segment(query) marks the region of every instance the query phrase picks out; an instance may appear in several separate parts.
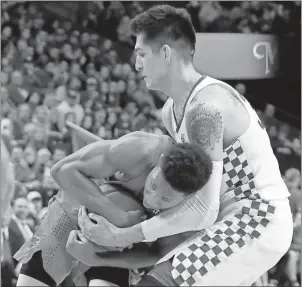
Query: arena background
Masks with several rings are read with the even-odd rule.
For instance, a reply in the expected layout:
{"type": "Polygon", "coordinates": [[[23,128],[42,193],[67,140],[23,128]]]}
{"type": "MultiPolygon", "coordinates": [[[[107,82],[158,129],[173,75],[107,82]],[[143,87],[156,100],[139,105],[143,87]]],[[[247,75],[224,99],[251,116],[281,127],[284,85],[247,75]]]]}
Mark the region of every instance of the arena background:
{"type": "MultiPolygon", "coordinates": [[[[161,107],[166,99],[163,94],[147,90],[140,76],[134,69],[133,39],[129,33],[129,20],[148,7],[162,2],[115,2],[111,1],[59,2],[1,1],[1,134],[10,150],[16,173],[15,194],[12,206],[13,213],[8,228],[2,229],[4,241],[4,259],[1,263],[2,286],[14,286],[20,265],[11,256],[22,244],[28,234],[15,228],[14,219],[26,220],[28,226],[33,232],[46,210],[47,202],[59,189],[50,176],[50,167],[66,155],[77,149],[78,140],[64,124],[67,119],[106,139],[116,138],[135,130],[142,130],[153,133],[166,133],[160,118],[161,107]]],[[[295,223],[295,231],[292,245],[289,251],[274,268],[259,280],[258,285],[294,286],[300,278],[301,236],[301,116],[301,1],[249,2],[202,2],[192,1],[188,2],[167,2],[178,7],[186,7],[191,15],[194,26],[198,34],[194,65],[202,72],[223,80],[232,85],[250,101],[265,124],[284,179],[292,195],[290,199],[295,223]]]]}

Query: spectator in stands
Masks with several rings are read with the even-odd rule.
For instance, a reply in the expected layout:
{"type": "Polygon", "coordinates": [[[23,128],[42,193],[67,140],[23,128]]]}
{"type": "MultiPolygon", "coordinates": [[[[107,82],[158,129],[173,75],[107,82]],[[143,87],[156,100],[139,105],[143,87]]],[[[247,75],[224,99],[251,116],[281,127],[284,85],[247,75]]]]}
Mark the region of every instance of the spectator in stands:
{"type": "Polygon", "coordinates": [[[113,135],[117,135],[117,130],[116,132],[117,124],[117,119],[118,121],[116,113],[112,112],[110,112],[108,113],[106,129],[112,132],[113,135]]]}
{"type": "Polygon", "coordinates": [[[21,182],[26,182],[30,180],[30,169],[28,166],[27,162],[25,161],[22,147],[17,145],[12,148],[11,156],[11,160],[14,165],[15,173],[15,179],[21,182]]]}
{"type": "Polygon", "coordinates": [[[79,104],[80,98],[80,94],[74,91],[67,91],[66,99],[62,101],[62,103],[57,107],[58,113],[58,124],[59,130],[62,132],[64,130],[66,114],[72,112],[75,114],[75,123],[80,126],[84,116],[84,111],[83,107],[79,104]]]}
{"type": "MultiPolygon", "coordinates": [[[[24,243],[26,241],[30,238],[33,234],[28,225],[26,222],[26,220],[29,214],[29,208],[27,199],[25,198],[20,197],[13,200],[12,206],[13,214],[11,218],[11,219],[8,230],[9,230],[9,241],[12,253],[13,254],[15,254],[24,243]]],[[[15,264],[17,265],[17,263],[15,260],[15,264]]]]}
{"type": "Polygon", "coordinates": [[[219,2],[201,2],[200,5],[200,10],[198,14],[199,19],[202,31],[206,31],[213,22],[222,15],[222,11],[223,9],[220,4],[219,2]]]}
{"type": "Polygon", "coordinates": [[[134,44],[131,36],[130,29],[130,20],[131,20],[129,16],[125,14],[121,18],[117,28],[117,39],[122,42],[127,44],[131,46],[130,47],[134,44]]]}
{"type": "Polygon", "coordinates": [[[104,126],[106,122],[107,114],[106,110],[102,108],[102,109],[97,110],[94,115],[94,124],[93,133],[98,133],[99,135],[99,129],[104,129],[104,126]]]}
{"type": "Polygon", "coordinates": [[[32,122],[37,126],[35,127],[40,127],[46,130],[50,129],[49,128],[49,109],[44,105],[39,105],[41,106],[37,106],[35,110],[34,110],[32,122]]]}
{"type": "Polygon", "coordinates": [[[154,101],[147,88],[145,84],[144,80],[140,82],[137,88],[132,95],[132,99],[137,102],[139,106],[143,105],[144,104],[148,104],[152,109],[156,109],[154,101]]]}
{"type": "Polygon", "coordinates": [[[95,92],[99,89],[98,84],[98,83],[97,79],[93,77],[88,77],[86,83],[86,90],[81,93],[81,99],[80,104],[84,106],[87,101],[90,100],[95,100],[95,92]]]}
{"type": "Polygon", "coordinates": [[[32,112],[30,107],[28,103],[22,103],[24,104],[20,104],[18,108],[18,122],[21,126],[23,130],[24,126],[24,125],[30,121],[32,112]]]}
{"type": "Polygon", "coordinates": [[[1,121],[1,134],[6,136],[10,140],[14,138],[13,129],[13,124],[11,120],[7,118],[3,118],[1,121]]]}
{"type": "Polygon", "coordinates": [[[46,148],[42,148],[38,150],[37,157],[34,169],[35,169],[36,179],[40,181],[41,182],[43,181],[44,177],[45,168],[49,166],[50,160],[52,156],[51,152],[46,148]]]}
{"type": "Polygon", "coordinates": [[[240,82],[236,84],[235,87],[235,88],[238,92],[239,93],[243,96],[245,96],[246,92],[246,86],[242,83],[240,82]]]}
{"type": "Polygon", "coordinates": [[[34,215],[38,220],[38,222],[40,222],[45,214],[47,210],[47,209],[45,206],[43,209],[43,203],[41,194],[37,191],[32,191],[27,194],[27,199],[29,203],[29,207],[33,213],[34,215]]]}
{"type": "MultiPolygon", "coordinates": [[[[72,30],[70,23],[47,20],[34,3],[17,3],[15,8],[6,2],[2,2],[2,37],[1,106],[2,110],[1,131],[12,146],[13,159],[18,179],[15,184],[16,196],[26,197],[28,192],[33,191],[36,196],[33,201],[41,202],[36,192],[42,197],[43,207],[47,206],[49,199],[58,191],[58,187],[50,175],[50,167],[71,152],[73,139],[71,134],[65,126],[65,120],[68,119],[105,139],[115,138],[135,130],[142,130],[154,133],[160,133],[165,129],[158,116],[162,104],[165,98],[147,90],[141,75],[134,70],[135,54],[132,49],[127,50],[127,45],[133,45],[128,29],[129,19],[141,12],[148,3],[135,1],[131,3],[123,2],[98,2],[89,8],[85,19],[87,27],[95,31],[72,30]],[[120,42],[128,43],[120,48],[120,42]],[[107,36],[101,39],[98,35],[107,36]]],[[[296,7],[297,3],[251,2],[215,2],[211,3],[191,1],[188,8],[191,13],[195,30],[207,32],[274,33],[296,36],[300,25],[299,9],[289,11],[290,7],[296,7]]],[[[294,219],[301,210],[298,199],[301,195],[299,176],[296,170],[300,171],[301,146],[299,135],[291,135],[288,127],[280,125],[275,119],[274,108],[268,105],[261,115],[269,133],[272,146],[277,156],[284,179],[292,194],[290,198],[294,219]]],[[[285,277],[295,284],[297,250],[297,246],[301,246],[301,230],[296,227],[291,250],[277,267],[277,273],[287,267],[285,277]]],[[[248,97],[245,82],[239,82],[235,87],[243,96],[248,97]]],[[[83,8],[91,4],[83,2],[83,8]]],[[[30,222],[35,223],[32,217],[30,222]]]]}
{"type": "Polygon", "coordinates": [[[33,137],[29,142],[34,145],[34,147],[38,150],[47,146],[48,140],[48,134],[46,130],[43,127],[39,126],[35,126],[35,128],[34,132],[33,137]]]}
{"type": "Polygon", "coordinates": [[[93,117],[92,114],[88,114],[86,113],[85,115],[81,126],[86,130],[90,132],[92,132],[93,127],[94,125],[93,121],[93,117]]]}
{"type": "Polygon", "coordinates": [[[24,160],[26,161],[27,165],[30,170],[29,180],[34,180],[36,177],[35,169],[35,165],[37,157],[37,152],[34,146],[29,144],[25,147],[24,152],[24,160]]]}
{"type": "Polygon", "coordinates": [[[265,126],[268,127],[272,125],[276,124],[275,113],[275,106],[271,104],[267,104],[265,108],[264,112],[261,119],[265,126]]]}
{"type": "Polygon", "coordinates": [[[24,125],[23,136],[22,140],[19,142],[25,146],[30,142],[33,142],[33,139],[35,132],[36,127],[34,123],[30,122],[29,122],[24,125]]]}
{"type": "Polygon", "coordinates": [[[149,133],[161,135],[164,133],[157,127],[157,118],[151,113],[150,113],[146,115],[146,122],[145,127],[140,130],[149,133]]]}
{"type": "Polygon", "coordinates": [[[130,121],[132,124],[135,118],[138,114],[138,110],[139,111],[137,103],[134,101],[127,101],[129,102],[125,105],[124,110],[129,114],[130,118],[130,121]]]}
{"type": "Polygon", "coordinates": [[[42,103],[43,99],[42,95],[37,92],[33,92],[28,98],[28,102],[32,110],[33,111],[34,111],[36,107],[42,103]]]}
{"type": "Polygon", "coordinates": [[[70,72],[71,76],[72,76],[79,79],[81,82],[84,81],[85,77],[85,75],[81,69],[81,67],[79,63],[77,62],[72,62],[70,66],[70,72]]]}
{"type": "Polygon", "coordinates": [[[107,93],[108,91],[108,87],[107,85],[107,90],[105,91],[102,90],[106,88],[103,87],[104,82],[105,83],[108,85],[107,81],[110,80],[110,70],[109,66],[103,65],[105,66],[101,66],[100,71],[101,90],[103,93],[107,93]]]}

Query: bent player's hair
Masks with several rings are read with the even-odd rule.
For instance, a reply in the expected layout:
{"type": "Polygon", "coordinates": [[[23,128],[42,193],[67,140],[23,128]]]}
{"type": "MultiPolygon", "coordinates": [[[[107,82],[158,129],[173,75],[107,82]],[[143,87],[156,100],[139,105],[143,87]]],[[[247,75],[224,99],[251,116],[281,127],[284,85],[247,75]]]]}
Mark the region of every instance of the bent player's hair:
{"type": "Polygon", "coordinates": [[[150,44],[158,50],[165,44],[173,45],[178,44],[182,49],[189,50],[188,54],[191,60],[195,50],[196,40],[195,30],[192,23],[190,14],[183,8],[178,8],[168,5],[156,5],[138,15],[130,21],[130,28],[132,35],[136,36],[142,34],[146,43],[150,44]]]}
{"type": "Polygon", "coordinates": [[[210,158],[205,152],[203,148],[197,144],[185,143],[178,143],[173,146],[169,152],[164,155],[161,167],[163,172],[164,179],[171,185],[171,187],[177,191],[185,193],[193,193],[201,189],[208,181],[212,172],[213,166],[212,162],[210,158]]]}

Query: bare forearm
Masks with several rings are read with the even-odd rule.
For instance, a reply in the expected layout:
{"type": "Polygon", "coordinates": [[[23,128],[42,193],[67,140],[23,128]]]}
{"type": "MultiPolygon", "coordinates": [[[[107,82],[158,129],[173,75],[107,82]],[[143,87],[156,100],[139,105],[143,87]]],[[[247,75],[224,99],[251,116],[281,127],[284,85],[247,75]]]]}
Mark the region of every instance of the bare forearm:
{"type": "Polygon", "coordinates": [[[110,222],[118,227],[122,227],[126,226],[128,213],[117,206],[101,192],[98,186],[89,178],[68,164],[65,164],[56,176],[56,180],[60,186],[63,190],[71,195],[76,196],[78,202],[80,202],[83,206],[87,207],[89,212],[93,212],[101,215],[105,217],[110,222]]]}
{"type": "Polygon", "coordinates": [[[96,266],[101,266],[114,267],[128,269],[133,269],[142,268],[146,267],[153,266],[162,258],[162,255],[158,252],[150,248],[146,248],[142,249],[141,248],[137,249],[133,249],[121,252],[111,252],[104,254],[98,254],[98,262],[96,266]]]}

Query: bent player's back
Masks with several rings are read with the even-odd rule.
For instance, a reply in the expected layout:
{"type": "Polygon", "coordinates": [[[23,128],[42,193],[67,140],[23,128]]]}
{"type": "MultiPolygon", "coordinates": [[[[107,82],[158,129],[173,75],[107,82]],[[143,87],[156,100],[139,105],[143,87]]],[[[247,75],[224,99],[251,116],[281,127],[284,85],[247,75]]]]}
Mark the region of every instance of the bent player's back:
{"type": "Polygon", "coordinates": [[[130,190],[138,197],[142,197],[142,195],[146,179],[152,169],[159,161],[160,155],[171,148],[173,140],[169,136],[163,135],[157,135],[144,132],[134,132],[124,136],[118,144],[112,150],[113,159],[116,165],[119,166],[119,171],[115,176],[115,180],[111,181],[107,181],[107,183],[113,183],[121,185],[130,190]],[[132,155],[131,163],[124,155],[132,155]]]}

